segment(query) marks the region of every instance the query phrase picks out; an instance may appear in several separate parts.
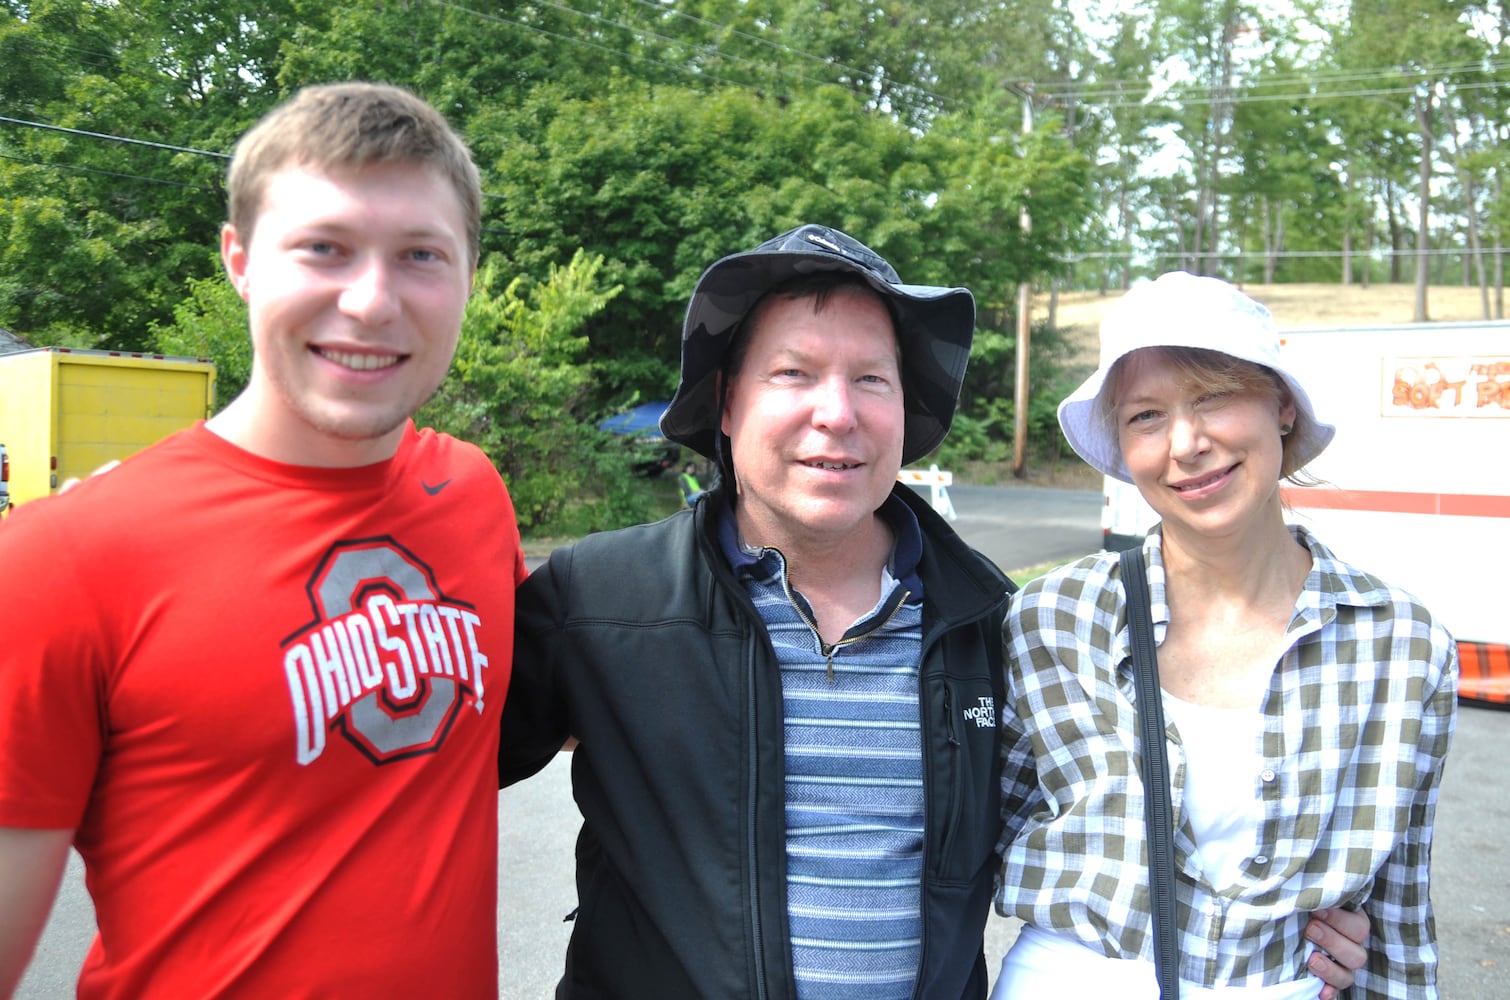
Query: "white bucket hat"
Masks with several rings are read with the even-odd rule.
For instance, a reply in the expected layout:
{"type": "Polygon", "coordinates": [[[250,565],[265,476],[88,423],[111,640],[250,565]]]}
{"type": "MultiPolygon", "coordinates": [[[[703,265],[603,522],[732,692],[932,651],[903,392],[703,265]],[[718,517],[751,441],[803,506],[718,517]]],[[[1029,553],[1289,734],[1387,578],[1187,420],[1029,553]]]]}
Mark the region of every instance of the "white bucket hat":
{"type": "Polygon", "coordinates": [[[1072,447],[1088,464],[1107,475],[1132,484],[1132,478],[1123,459],[1114,427],[1105,419],[1098,399],[1108,374],[1119,359],[1139,349],[1150,347],[1187,347],[1215,351],[1271,369],[1288,389],[1297,411],[1291,452],[1300,468],[1321,453],[1335,436],[1335,426],[1319,420],[1309,395],[1283,363],[1277,326],[1269,310],[1224,280],[1175,271],[1134,288],[1110,307],[1101,325],[1101,366],[1058,406],[1059,424],[1072,447]]]}

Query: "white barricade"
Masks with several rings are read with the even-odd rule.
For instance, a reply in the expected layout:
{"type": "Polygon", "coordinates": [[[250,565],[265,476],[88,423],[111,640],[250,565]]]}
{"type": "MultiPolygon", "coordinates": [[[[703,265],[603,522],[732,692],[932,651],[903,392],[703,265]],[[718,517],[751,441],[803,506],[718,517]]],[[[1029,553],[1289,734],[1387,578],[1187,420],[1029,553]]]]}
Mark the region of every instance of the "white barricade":
{"type": "Polygon", "coordinates": [[[927,471],[903,469],[898,472],[897,480],[902,483],[912,485],[924,485],[929,487],[931,505],[936,512],[950,520],[958,519],[946,488],[952,484],[952,473],[948,471],[941,471],[935,463],[927,471]]]}

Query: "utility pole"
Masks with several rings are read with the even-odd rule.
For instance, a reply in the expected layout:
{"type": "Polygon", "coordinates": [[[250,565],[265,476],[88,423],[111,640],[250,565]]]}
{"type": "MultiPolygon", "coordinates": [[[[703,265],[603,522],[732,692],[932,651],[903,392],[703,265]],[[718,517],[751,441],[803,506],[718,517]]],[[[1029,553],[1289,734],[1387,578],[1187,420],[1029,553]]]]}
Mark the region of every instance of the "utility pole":
{"type": "MultiPolygon", "coordinates": [[[[1017,332],[1015,358],[1013,475],[1021,480],[1026,474],[1027,423],[1029,400],[1029,353],[1031,326],[1031,283],[1025,280],[1019,283],[1017,298],[1017,332]]],[[[1031,134],[1033,126],[1032,97],[1030,89],[1021,89],[1020,93],[1023,106],[1023,136],[1031,134]]],[[[1020,214],[1020,225],[1024,240],[1031,232],[1031,217],[1026,198],[1028,192],[1024,190],[1024,199],[1020,214]]]]}

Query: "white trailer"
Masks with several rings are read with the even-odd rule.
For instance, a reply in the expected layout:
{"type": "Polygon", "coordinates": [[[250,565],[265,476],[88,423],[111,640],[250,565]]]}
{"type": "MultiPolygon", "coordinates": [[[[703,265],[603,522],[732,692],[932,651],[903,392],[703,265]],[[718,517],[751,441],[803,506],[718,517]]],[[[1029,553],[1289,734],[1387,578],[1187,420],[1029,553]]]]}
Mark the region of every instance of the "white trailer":
{"type": "MultiPolygon", "coordinates": [[[[1459,642],[1463,699],[1510,709],[1510,588],[1503,573],[1510,556],[1510,322],[1481,322],[1293,329],[1281,333],[1286,361],[1310,393],[1321,417],[1338,425],[1336,440],[1307,468],[1322,484],[1282,489],[1290,520],[1310,526],[1337,555],[1415,594],[1438,615],[1459,642]]],[[[1102,528],[1108,549],[1136,543],[1157,519],[1135,488],[1108,478],[1102,528]]]]}

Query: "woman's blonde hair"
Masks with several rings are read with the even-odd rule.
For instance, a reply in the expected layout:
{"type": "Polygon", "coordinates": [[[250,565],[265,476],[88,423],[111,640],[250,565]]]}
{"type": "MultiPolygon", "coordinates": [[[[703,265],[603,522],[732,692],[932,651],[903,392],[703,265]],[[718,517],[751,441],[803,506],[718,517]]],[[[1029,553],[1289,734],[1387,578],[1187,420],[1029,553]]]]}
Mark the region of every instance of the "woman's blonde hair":
{"type": "MultiPolygon", "coordinates": [[[[1289,391],[1280,377],[1268,367],[1214,350],[1187,347],[1151,346],[1123,356],[1109,370],[1097,399],[1097,413],[1115,438],[1117,430],[1116,401],[1129,359],[1149,351],[1174,367],[1177,383],[1184,389],[1197,392],[1261,396],[1273,400],[1279,407],[1293,402],[1289,391]]],[[[1281,478],[1303,485],[1313,484],[1315,480],[1302,472],[1303,459],[1297,454],[1296,442],[1301,439],[1301,422],[1309,418],[1297,407],[1296,424],[1282,438],[1281,478]]]]}

